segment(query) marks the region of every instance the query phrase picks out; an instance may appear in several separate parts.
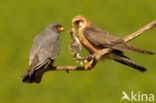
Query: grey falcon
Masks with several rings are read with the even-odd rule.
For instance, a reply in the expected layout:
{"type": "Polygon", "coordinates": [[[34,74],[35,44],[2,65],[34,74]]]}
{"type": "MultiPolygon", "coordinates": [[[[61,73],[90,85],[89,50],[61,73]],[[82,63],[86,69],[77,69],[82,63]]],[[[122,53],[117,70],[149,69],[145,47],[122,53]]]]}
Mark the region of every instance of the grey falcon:
{"type": "Polygon", "coordinates": [[[27,71],[23,77],[23,80],[21,81],[28,83],[40,83],[42,78],[42,76],[46,70],[46,69],[50,64],[52,67],[55,60],[59,54],[60,50],[60,34],[64,29],[62,25],[57,23],[53,23],[55,24],[49,24],[45,30],[43,32],[36,36],[34,42],[30,51],[29,64],[28,70],[27,71]]]}

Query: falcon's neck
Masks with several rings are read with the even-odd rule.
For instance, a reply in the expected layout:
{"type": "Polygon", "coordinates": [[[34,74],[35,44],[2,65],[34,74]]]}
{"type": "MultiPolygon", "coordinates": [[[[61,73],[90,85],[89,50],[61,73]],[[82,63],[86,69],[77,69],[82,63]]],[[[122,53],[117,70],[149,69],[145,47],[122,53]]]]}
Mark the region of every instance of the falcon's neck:
{"type": "Polygon", "coordinates": [[[84,34],[83,34],[86,28],[91,27],[90,25],[87,26],[78,30],[79,34],[79,38],[82,45],[88,50],[90,54],[92,54],[96,52],[97,52],[97,51],[87,39],[84,34]]]}

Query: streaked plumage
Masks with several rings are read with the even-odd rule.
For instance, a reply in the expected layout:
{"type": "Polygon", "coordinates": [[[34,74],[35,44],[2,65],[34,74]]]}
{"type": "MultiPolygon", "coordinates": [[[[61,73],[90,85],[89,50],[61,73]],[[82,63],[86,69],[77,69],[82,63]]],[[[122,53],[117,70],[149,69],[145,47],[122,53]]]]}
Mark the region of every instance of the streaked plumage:
{"type": "Polygon", "coordinates": [[[81,58],[80,55],[81,48],[81,44],[78,38],[75,33],[76,32],[71,31],[70,33],[71,37],[70,50],[71,54],[75,57],[73,58],[81,58]]]}

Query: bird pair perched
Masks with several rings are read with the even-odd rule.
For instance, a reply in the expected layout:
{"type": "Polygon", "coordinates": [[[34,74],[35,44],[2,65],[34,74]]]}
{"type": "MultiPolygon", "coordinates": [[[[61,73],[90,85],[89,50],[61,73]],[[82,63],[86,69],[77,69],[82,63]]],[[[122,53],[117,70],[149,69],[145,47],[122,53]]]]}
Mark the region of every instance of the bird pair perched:
{"type": "MultiPolygon", "coordinates": [[[[74,57],[79,59],[80,58],[81,44],[87,49],[90,54],[91,55],[92,55],[102,49],[107,48],[111,49],[111,51],[105,55],[104,56],[103,58],[110,59],[131,67],[138,70],[143,72],[146,71],[146,68],[137,64],[132,60],[128,57],[124,55],[123,51],[134,52],[145,54],[153,54],[155,53],[149,51],[138,48],[125,42],[123,39],[113,35],[107,32],[102,30],[94,25],[90,20],[83,16],[77,16],[73,18],[72,22],[72,26],[71,33],[70,31],[72,41],[70,45],[71,52],[74,57]],[[79,37],[79,39],[77,38],[76,33],[78,33],[79,37]]],[[[60,49],[60,33],[64,30],[62,25],[57,23],[55,24],[50,24],[43,32],[36,36],[32,47],[30,51],[29,64],[28,70],[27,71],[23,77],[23,82],[32,83],[40,83],[43,73],[47,71],[47,69],[49,66],[53,67],[54,62],[58,55],[59,55],[60,49]]],[[[83,59],[84,60],[88,58],[83,59]]]]}

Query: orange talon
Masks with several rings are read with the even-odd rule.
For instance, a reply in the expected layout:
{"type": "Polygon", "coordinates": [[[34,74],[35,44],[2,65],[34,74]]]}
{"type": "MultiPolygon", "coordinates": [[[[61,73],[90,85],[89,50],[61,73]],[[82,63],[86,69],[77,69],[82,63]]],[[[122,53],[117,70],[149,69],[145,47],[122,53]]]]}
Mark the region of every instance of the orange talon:
{"type": "Polygon", "coordinates": [[[85,70],[89,70],[92,69],[92,65],[94,60],[92,58],[92,60],[88,62],[85,66],[85,70]]]}

